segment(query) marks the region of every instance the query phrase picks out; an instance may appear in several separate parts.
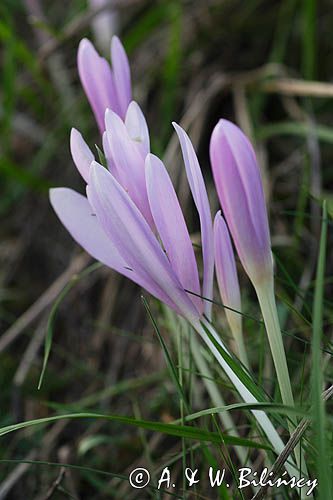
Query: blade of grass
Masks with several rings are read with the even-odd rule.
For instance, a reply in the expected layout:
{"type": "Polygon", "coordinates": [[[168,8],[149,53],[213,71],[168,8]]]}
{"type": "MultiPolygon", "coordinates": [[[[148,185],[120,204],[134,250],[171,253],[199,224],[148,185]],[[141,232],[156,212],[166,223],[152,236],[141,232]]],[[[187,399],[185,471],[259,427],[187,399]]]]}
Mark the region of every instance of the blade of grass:
{"type": "Polygon", "coordinates": [[[153,316],[146,298],[142,294],[141,298],[150,320],[157,335],[162,349],[163,351],[166,362],[171,378],[174,383],[181,401],[183,401],[186,412],[189,413],[189,407],[178,377],[176,368],[169,353],[168,349],[162,335],[161,334],[157,324],[153,316]]]}
{"type": "MultiPolygon", "coordinates": [[[[139,419],[118,415],[113,415],[85,412],[80,413],[72,413],[61,415],[56,415],[48,417],[21,422],[0,428],[0,437],[19,430],[33,427],[61,420],[68,419],[72,420],[81,419],[91,419],[111,421],[139,428],[163,433],[171,436],[196,440],[201,442],[205,442],[217,444],[221,444],[221,436],[219,433],[207,431],[202,429],[189,426],[183,426],[171,423],[170,424],[139,419]]],[[[267,445],[255,442],[249,439],[235,437],[223,434],[223,440],[225,444],[236,446],[243,446],[256,449],[258,448],[266,450],[272,449],[267,445]]]]}
{"type": "Polygon", "coordinates": [[[211,415],[220,413],[225,412],[244,410],[248,410],[249,411],[259,409],[271,413],[277,413],[287,415],[291,414],[305,417],[309,417],[309,413],[297,407],[286,407],[285,405],[277,403],[234,403],[236,404],[226,405],[227,406],[209,408],[186,416],[184,420],[187,421],[191,421],[202,417],[206,415],[211,415]]]}
{"type": "Polygon", "coordinates": [[[46,80],[44,76],[40,65],[37,59],[33,53],[28,49],[27,45],[16,36],[12,32],[9,25],[4,21],[0,19],[0,40],[5,43],[13,42],[13,51],[17,61],[20,61],[31,73],[35,80],[39,85],[41,89],[46,97],[52,95],[52,89],[50,83],[46,80]]]}
{"type": "Polygon", "coordinates": [[[167,2],[161,2],[163,3],[158,3],[145,11],[142,15],[138,17],[130,30],[123,38],[124,46],[128,55],[131,55],[134,50],[150,36],[152,32],[160,26],[165,20],[166,16],[167,2]]]}
{"type": "MultiPolygon", "coordinates": [[[[107,387],[99,391],[84,397],[75,402],[67,404],[56,403],[47,401],[44,402],[48,407],[57,410],[72,412],[75,411],[80,411],[92,407],[105,399],[120,395],[125,393],[136,392],[143,388],[152,384],[161,383],[166,374],[166,369],[149,375],[122,380],[117,383],[107,387]]],[[[101,378],[105,381],[104,377],[101,378]]]]}
{"type": "MultiPolygon", "coordinates": [[[[271,138],[277,135],[292,135],[301,137],[306,139],[309,135],[311,126],[305,123],[293,122],[286,121],[286,122],[267,123],[262,127],[258,127],[257,133],[257,137],[261,140],[266,140],[271,138]]],[[[333,144],[333,129],[330,127],[316,124],[315,129],[311,132],[315,134],[320,141],[325,142],[329,144],[333,144]]]]}
{"type": "Polygon", "coordinates": [[[80,279],[86,276],[97,269],[102,266],[99,262],[95,263],[88,267],[78,275],[74,275],[72,278],[63,289],[58,296],[52,307],[48,320],[47,324],[47,328],[44,347],[44,356],[42,368],[38,384],[38,390],[40,390],[44,377],[46,369],[52,346],[54,325],[56,317],[59,307],[69,292],[75,285],[80,279]]]}
{"type": "Polygon", "coordinates": [[[326,427],[325,404],[322,398],[321,394],[324,382],[322,370],[322,357],[320,349],[321,345],[323,322],[323,307],[324,285],[327,233],[327,210],[326,203],[324,200],[323,207],[323,217],[317,266],[315,290],[313,309],[313,329],[312,352],[312,383],[313,423],[314,435],[317,447],[316,467],[317,471],[319,486],[319,499],[325,500],[332,497],[332,470],[329,466],[327,443],[326,427]]]}
{"type": "MultiPolygon", "coordinates": [[[[257,318],[251,315],[237,310],[227,306],[219,301],[209,299],[193,292],[191,292],[185,289],[185,291],[201,298],[204,300],[210,301],[214,304],[218,306],[232,311],[240,315],[244,318],[253,321],[259,325],[264,326],[263,320],[257,318]]],[[[295,334],[285,330],[281,329],[281,333],[286,336],[292,338],[297,341],[307,345],[311,345],[311,342],[304,339],[295,334]]],[[[333,351],[325,348],[321,348],[322,351],[333,356],[333,351]]],[[[302,320],[310,326],[310,323],[302,315],[302,320]]]]}

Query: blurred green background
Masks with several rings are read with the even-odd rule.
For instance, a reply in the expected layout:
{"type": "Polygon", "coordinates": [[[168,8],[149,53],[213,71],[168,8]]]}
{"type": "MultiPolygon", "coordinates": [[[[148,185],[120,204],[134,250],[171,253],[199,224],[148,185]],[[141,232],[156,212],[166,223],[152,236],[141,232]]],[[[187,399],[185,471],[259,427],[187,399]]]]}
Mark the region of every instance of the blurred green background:
{"type": "MultiPolygon", "coordinates": [[[[178,402],[162,353],[135,286],[109,270],[98,266],[71,281],[73,275],[92,263],[75,244],[52,212],[47,195],[50,186],[69,186],[83,193],[84,187],[69,154],[69,135],[72,125],[81,131],[92,149],[101,142],[95,121],[78,79],[76,56],[79,39],[88,36],[108,59],[109,36],[118,33],[129,55],[135,98],[143,108],[150,127],[153,153],[163,156],[177,187],[195,242],[199,225],[184,180],[184,169],[170,121],[181,123],[194,141],[209,189],[214,212],[218,209],[207,156],[210,133],[220,116],[237,122],[254,142],[260,163],[270,215],[273,250],[276,257],[277,287],[283,329],[289,332],[285,339],[291,371],[301,401],[304,381],[309,375],[313,288],[321,223],[321,202],[326,198],[330,216],[333,211],[333,16],[332,1],[298,0],[192,0],[116,0],[106,3],[114,10],[102,9],[93,1],[2,0],[0,6],[1,69],[0,74],[0,281],[0,355],[1,425],[46,416],[57,410],[89,408],[168,422],[178,416],[178,402]],[[51,354],[41,391],[36,390],[43,360],[43,345],[51,312],[53,337],[51,354]]],[[[121,478],[142,455],[147,462],[164,461],[177,452],[177,441],[145,434],[116,423],[62,421],[45,428],[1,438],[0,455],[4,459],[75,463],[87,469],[67,471],[65,480],[52,466],[0,464],[0,498],[39,498],[139,498],[121,478]],[[119,475],[115,488],[109,477],[96,473],[95,468],[119,475]],[[51,491],[55,479],[60,477],[60,487],[51,491]]],[[[265,337],[249,319],[245,319],[249,354],[259,380],[269,389],[271,368],[263,368],[268,352],[265,337]]],[[[325,283],[323,363],[330,358],[332,330],[332,261],[329,250],[325,283]]],[[[241,279],[245,313],[258,315],[253,292],[243,274],[241,279]]],[[[200,408],[212,406],[202,388],[197,394],[200,408]]],[[[332,371],[324,363],[326,382],[332,381],[332,371]]],[[[151,305],[157,318],[162,313],[152,299],[151,305]]],[[[333,240],[329,231],[328,249],[333,240]]]]}

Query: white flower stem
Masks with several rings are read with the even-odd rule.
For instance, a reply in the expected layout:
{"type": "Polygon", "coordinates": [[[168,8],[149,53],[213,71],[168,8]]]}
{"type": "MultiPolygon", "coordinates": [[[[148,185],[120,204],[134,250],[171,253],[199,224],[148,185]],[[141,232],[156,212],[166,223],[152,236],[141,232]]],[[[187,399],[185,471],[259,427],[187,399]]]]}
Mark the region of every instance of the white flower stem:
{"type": "MultiPolygon", "coordinates": [[[[258,403],[258,401],[234,372],[212,341],[205,328],[209,331],[209,333],[225,352],[230,355],[222,340],[209,322],[203,319],[202,324],[198,321],[192,323],[194,327],[208,347],[242,398],[245,403],[258,403]]],[[[284,443],[278,434],[275,428],[264,411],[258,410],[251,410],[261,428],[267,437],[276,453],[280,454],[284,447],[284,443]]],[[[286,465],[289,475],[298,477],[299,473],[294,464],[289,461],[286,465]]]]}
{"type": "MultiPolygon", "coordinates": [[[[200,373],[204,374],[203,382],[210,397],[215,407],[222,407],[227,406],[213,379],[212,374],[204,357],[200,351],[200,344],[195,335],[191,341],[191,350],[195,364],[200,372],[200,373]]],[[[238,431],[228,411],[218,414],[224,429],[228,431],[230,435],[239,437],[238,431]]],[[[239,458],[241,464],[246,464],[247,456],[246,450],[242,447],[236,445],[235,451],[239,458]]]]}
{"type": "Polygon", "coordinates": [[[271,351],[275,367],[282,400],[285,405],[290,406],[294,406],[294,401],[286,358],[277,312],[273,283],[268,283],[268,285],[256,287],[256,291],[264,321],[271,351]]]}
{"type": "MultiPolygon", "coordinates": [[[[285,405],[292,407],[294,406],[294,401],[288,368],[278,316],[274,291],[274,283],[272,278],[267,284],[255,287],[264,321],[278,381],[282,400],[285,405]]],[[[298,468],[304,473],[306,473],[306,466],[303,453],[299,444],[295,448],[295,457],[298,468]]],[[[297,425],[297,420],[295,415],[289,415],[288,424],[290,435],[294,431],[297,425]]]]}

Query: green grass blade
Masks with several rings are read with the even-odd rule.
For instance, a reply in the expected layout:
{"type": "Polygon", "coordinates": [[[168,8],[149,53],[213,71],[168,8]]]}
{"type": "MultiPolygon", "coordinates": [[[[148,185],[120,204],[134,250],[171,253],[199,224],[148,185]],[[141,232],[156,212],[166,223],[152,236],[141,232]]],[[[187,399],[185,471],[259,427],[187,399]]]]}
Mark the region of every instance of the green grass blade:
{"type": "Polygon", "coordinates": [[[265,126],[258,128],[258,139],[262,140],[266,140],[271,138],[275,136],[283,135],[292,136],[298,136],[305,139],[308,137],[310,132],[316,135],[319,141],[325,142],[329,144],[333,144],[333,128],[323,125],[316,124],[316,127],[314,129],[310,128],[311,126],[305,123],[295,122],[291,122],[288,121],[284,122],[267,123],[265,126]]]}
{"type": "Polygon", "coordinates": [[[220,407],[214,407],[199,411],[195,413],[186,416],[184,420],[187,421],[191,421],[202,417],[207,415],[211,415],[224,412],[229,412],[235,410],[237,411],[242,410],[262,410],[271,413],[277,413],[287,415],[291,414],[300,416],[305,417],[309,417],[309,414],[305,411],[301,409],[294,407],[288,407],[282,404],[276,403],[236,403],[234,404],[228,405],[220,407]]]}
{"type": "Polygon", "coordinates": [[[150,320],[157,335],[161,346],[163,351],[167,366],[171,377],[175,385],[180,398],[183,402],[186,409],[187,413],[190,413],[188,403],[182,388],[177,374],[177,370],[174,364],[170,355],[166,344],[161,334],[157,324],[152,314],[148,303],[145,297],[143,295],[141,298],[150,320]]]}
{"type": "Polygon", "coordinates": [[[48,319],[46,333],[44,348],[44,356],[42,368],[41,373],[38,384],[38,390],[40,390],[44,377],[47,365],[51,350],[53,338],[53,332],[55,319],[58,311],[59,307],[69,292],[81,278],[89,274],[103,265],[98,262],[87,267],[84,271],[77,275],[74,275],[72,278],[63,289],[58,296],[53,305],[48,319]]]}
{"type": "Polygon", "coordinates": [[[317,266],[313,312],[313,329],[312,352],[312,387],[313,421],[314,436],[317,448],[316,467],[319,486],[319,498],[323,500],[333,498],[332,493],[331,469],[329,465],[327,444],[326,425],[325,404],[321,395],[324,381],[323,379],[321,346],[323,323],[323,307],[324,285],[327,233],[327,210],[326,203],[324,200],[323,207],[323,217],[317,266]]]}
{"type": "Polygon", "coordinates": [[[255,442],[251,440],[222,434],[223,442],[220,433],[207,431],[203,429],[187,426],[150,421],[117,415],[110,415],[97,413],[83,412],[81,413],[72,413],[31,420],[10,425],[0,428],[0,437],[16,431],[57,421],[67,419],[75,420],[76,419],[91,419],[111,421],[139,428],[158,432],[176,437],[189,439],[216,444],[223,443],[234,446],[244,446],[249,448],[270,450],[271,448],[267,445],[255,442]]]}
{"type": "Polygon", "coordinates": [[[240,364],[238,360],[235,359],[225,351],[215,339],[203,322],[201,323],[207,335],[216,348],[235,374],[244,385],[259,402],[263,402],[267,403],[267,396],[261,388],[254,382],[252,378],[245,370],[240,364]]]}

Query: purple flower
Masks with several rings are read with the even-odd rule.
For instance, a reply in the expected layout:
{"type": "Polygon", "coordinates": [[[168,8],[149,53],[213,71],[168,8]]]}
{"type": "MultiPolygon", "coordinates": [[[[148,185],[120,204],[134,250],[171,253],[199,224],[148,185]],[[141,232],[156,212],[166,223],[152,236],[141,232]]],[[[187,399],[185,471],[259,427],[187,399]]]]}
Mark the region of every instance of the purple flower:
{"type": "Polygon", "coordinates": [[[271,278],[273,270],[267,214],[260,172],[252,145],[242,131],[234,124],[226,120],[221,119],[215,127],[212,134],[210,145],[210,157],[216,188],[223,211],[240,259],[245,270],[253,282],[258,284],[271,278]]]}
{"type": "MultiPolygon", "coordinates": [[[[128,107],[124,122],[114,111],[107,109],[105,113],[105,119],[106,129],[103,134],[103,147],[109,170],[129,194],[131,198],[144,216],[151,227],[154,227],[154,224],[148,201],[145,177],[145,159],[150,149],[149,133],[146,121],[140,108],[136,102],[132,101],[128,107]]],[[[71,133],[70,146],[73,159],[75,164],[86,183],[89,183],[89,174],[91,162],[95,159],[93,154],[84,140],[82,136],[76,129],[72,129],[71,133]]]]}
{"type": "Polygon", "coordinates": [[[82,85],[92,108],[101,133],[105,130],[104,115],[107,108],[111,109],[124,120],[130,102],[132,98],[130,69],[127,57],[124,49],[118,37],[114,36],[111,42],[111,53],[112,69],[106,60],[98,54],[93,45],[88,39],[83,39],[80,43],[78,51],[78,69],[82,85]]]}
{"type": "Polygon", "coordinates": [[[201,315],[203,310],[202,303],[198,271],[194,251],[179,202],[170,178],[163,164],[155,155],[149,154],[146,160],[146,175],[147,189],[150,206],[158,234],[162,242],[166,254],[173,270],[179,279],[184,289],[194,293],[190,297],[201,315]]]}
{"type": "MultiPolygon", "coordinates": [[[[72,135],[73,142],[72,147],[73,156],[81,173],[88,182],[87,191],[87,198],[69,189],[59,188],[51,190],[50,197],[52,205],[61,221],[74,238],[88,253],[108,266],[128,277],[190,321],[198,320],[202,315],[204,309],[198,272],[194,251],[182,212],[170,178],[161,160],[149,153],[146,157],[143,175],[145,185],[141,187],[147,199],[149,212],[152,218],[154,230],[148,222],[145,211],[139,207],[129,190],[124,187],[117,177],[122,178],[122,170],[128,169],[128,176],[132,171],[132,177],[137,174],[132,170],[138,166],[131,164],[141,156],[138,150],[129,152],[122,149],[122,142],[117,143],[119,137],[115,138],[116,143],[109,143],[116,173],[109,171],[93,160],[90,165],[91,153],[79,133],[75,131],[72,135]],[[156,231],[162,243],[157,238],[156,231]],[[121,158],[122,153],[126,158],[121,158]]],[[[125,134],[126,126],[113,112],[110,119],[115,121],[112,136],[125,134]]],[[[192,172],[192,181],[197,187],[196,196],[200,197],[200,189],[205,189],[200,180],[200,169],[194,168],[192,172]]],[[[208,215],[201,215],[208,220],[208,215]]]]}
{"type": "Polygon", "coordinates": [[[95,159],[93,154],[88,146],[84,140],[80,132],[74,128],[72,128],[70,138],[70,147],[71,153],[74,163],[85,182],[88,183],[89,179],[89,172],[91,163],[95,159]]]}
{"type": "Polygon", "coordinates": [[[216,274],[220,293],[223,305],[232,309],[225,308],[225,311],[228,322],[232,331],[242,332],[241,315],[230,309],[241,312],[241,301],[239,285],[235,260],[230,238],[228,230],[220,211],[215,215],[214,226],[214,237],[215,259],[216,274]]]}
{"type": "Polygon", "coordinates": [[[98,164],[78,130],[72,129],[70,143],[73,160],[81,175],[87,184],[87,198],[65,188],[52,190],[50,196],[52,205],[64,225],[80,245],[95,258],[128,277],[188,319],[200,318],[204,312],[210,318],[211,302],[202,300],[202,293],[208,300],[212,298],[214,263],[213,234],[209,202],[200,167],[190,140],[185,132],[178,125],[174,124],[181,143],[188,180],[199,215],[202,233],[202,250],[204,267],[202,291],[194,251],[182,212],[174,188],[162,162],[150,152],[149,132],[145,118],[138,104],[130,101],[131,94],[129,68],[125,53],[118,39],[114,37],[111,46],[112,70],[106,61],[98,55],[91,43],[85,39],[81,42],[78,55],[80,76],[102,132],[103,148],[107,164],[107,169],[98,164]]]}
{"type": "Polygon", "coordinates": [[[214,246],[216,274],[222,302],[225,307],[225,312],[228,323],[235,342],[235,349],[238,354],[240,359],[245,366],[249,366],[248,360],[243,338],[240,291],[234,254],[228,230],[220,211],[215,215],[214,226],[214,246]]]}
{"type": "Polygon", "coordinates": [[[113,175],[129,194],[130,198],[132,199],[146,219],[150,226],[153,227],[153,221],[149,205],[145,177],[145,158],[149,150],[149,137],[148,130],[143,116],[141,114],[137,124],[131,116],[135,114],[130,111],[135,110],[138,118],[140,108],[136,104],[134,108],[131,104],[124,123],[117,114],[110,110],[106,111],[105,115],[106,131],[104,135],[104,144],[107,151],[107,157],[110,171],[113,175]],[[133,138],[136,134],[135,129],[137,129],[137,137],[133,138]]]}
{"type": "MultiPolygon", "coordinates": [[[[244,268],[252,282],[256,291],[265,324],[283,403],[290,406],[294,405],[293,395],[277,310],[274,292],[274,284],[273,267],[268,220],[262,184],[259,169],[253,148],[248,139],[237,126],[226,120],[220,120],[213,130],[210,146],[210,154],[215,183],[224,214],[240,259],[244,268]]],[[[296,423],[295,418],[289,424],[290,433],[294,430],[296,423]]],[[[300,461],[296,452],[296,462],[300,461]]]]}
{"type": "Polygon", "coordinates": [[[213,291],[214,259],[213,238],[213,231],[210,207],[207,192],[199,163],[192,144],[187,134],[180,126],[173,122],[173,125],[178,135],[182,151],[187,177],[192,195],[199,215],[201,230],[201,236],[203,263],[203,279],[202,294],[205,299],[205,313],[210,320],[211,314],[213,291]]]}

